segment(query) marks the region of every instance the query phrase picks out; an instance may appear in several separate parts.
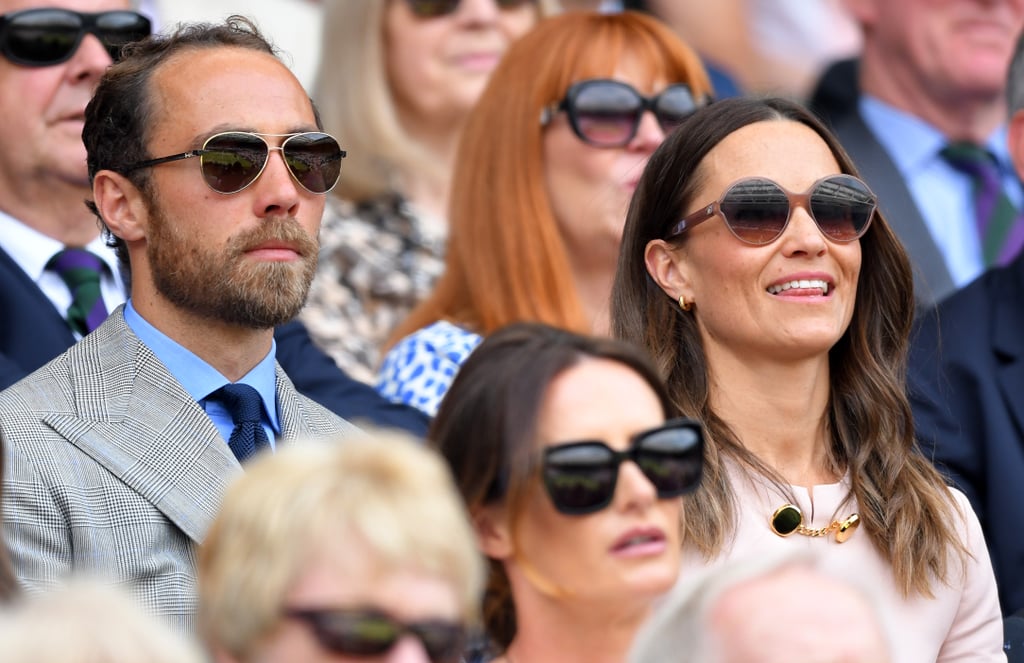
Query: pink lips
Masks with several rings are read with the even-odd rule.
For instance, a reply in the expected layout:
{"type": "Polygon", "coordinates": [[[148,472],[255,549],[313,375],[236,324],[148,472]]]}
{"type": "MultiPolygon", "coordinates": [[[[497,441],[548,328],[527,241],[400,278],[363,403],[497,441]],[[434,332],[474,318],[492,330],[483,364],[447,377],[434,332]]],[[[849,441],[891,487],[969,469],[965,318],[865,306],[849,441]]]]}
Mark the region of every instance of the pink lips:
{"type": "Polygon", "coordinates": [[[476,72],[490,72],[496,67],[501,57],[501,53],[486,51],[481,51],[462,54],[454,58],[454,62],[460,67],[466,70],[476,72]]]}
{"type": "Polygon", "coordinates": [[[799,273],[778,279],[767,288],[767,292],[775,297],[796,298],[827,298],[834,292],[835,283],[832,277],[826,273],[799,273]]]}
{"type": "Polygon", "coordinates": [[[655,527],[632,528],[617,538],[611,547],[610,551],[614,556],[626,558],[635,558],[656,556],[665,552],[668,543],[664,531],[655,527]]]}
{"type": "Polygon", "coordinates": [[[255,247],[246,250],[246,254],[259,259],[267,261],[289,261],[297,259],[300,255],[296,248],[289,244],[282,242],[266,242],[255,247]]]}

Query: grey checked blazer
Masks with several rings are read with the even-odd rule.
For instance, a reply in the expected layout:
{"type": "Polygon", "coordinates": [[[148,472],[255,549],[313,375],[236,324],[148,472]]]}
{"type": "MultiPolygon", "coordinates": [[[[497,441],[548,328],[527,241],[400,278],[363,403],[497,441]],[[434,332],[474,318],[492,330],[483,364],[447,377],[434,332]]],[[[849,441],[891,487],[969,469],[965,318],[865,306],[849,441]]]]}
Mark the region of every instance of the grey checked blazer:
{"type": "MultiPolygon", "coordinates": [[[[0,442],[4,450],[3,529],[21,585],[30,591],[49,587],[71,571],[96,574],[130,586],[144,605],[188,631],[194,630],[195,594],[195,545],[201,543],[219,505],[225,486],[243,471],[209,417],[127,325],[119,308],[102,326],[60,356],[0,394],[0,442]]],[[[277,399],[282,430],[280,444],[296,439],[358,433],[358,429],[296,392],[280,365],[277,369],[277,399]]]]}

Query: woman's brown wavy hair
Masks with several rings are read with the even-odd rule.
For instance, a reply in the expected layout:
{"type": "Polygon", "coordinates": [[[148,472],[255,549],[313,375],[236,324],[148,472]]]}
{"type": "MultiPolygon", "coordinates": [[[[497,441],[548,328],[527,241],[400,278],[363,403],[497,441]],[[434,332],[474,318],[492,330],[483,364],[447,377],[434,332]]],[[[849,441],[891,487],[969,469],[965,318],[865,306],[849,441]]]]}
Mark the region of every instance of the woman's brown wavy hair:
{"type": "MultiPolygon", "coordinates": [[[[853,316],[849,327],[830,352],[831,393],[826,417],[831,437],[829,459],[833,469],[850,472],[851,495],[859,505],[862,527],[882,556],[891,563],[900,592],[931,596],[932,581],[948,581],[954,562],[962,563],[968,553],[954,529],[961,519],[956,503],[935,468],[916,448],[911,412],[905,390],[905,366],[908,337],[914,312],[912,272],[908,256],[881,213],[876,211],[872,224],[861,240],[862,262],[853,316]]],[[[709,559],[719,553],[736,527],[737,514],[723,461],[731,458],[746,472],[765,475],[784,491],[785,481],[748,451],[710,405],[708,367],[695,316],[682,310],[648,275],[643,254],[649,241],[663,238],[691,206],[703,180],[702,160],[722,140],[744,126],[759,122],[798,122],[814,130],[829,147],[843,173],[858,175],[854,164],[834,136],[808,110],[786,99],[727,99],[702,109],[686,120],[652,155],[632,200],[627,217],[612,297],[613,334],[647,348],[667,383],[678,413],[704,420],[707,432],[705,471],[702,487],[685,503],[685,540],[709,559]]]]}
{"type": "Polygon", "coordinates": [[[393,333],[385,347],[413,332],[444,318],[484,335],[513,321],[532,320],[589,333],[591,325],[583,310],[570,270],[568,254],[545,187],[541,119],[542,109],[561,101],[570,85],[582,79],[611,76],[626,53],[646,69],[650,78],[689,84],[696,95],[711,94],[710,82],[698,57],[671,30],[652,18],[633,11],[615,14],[575,11],[544,20],[512,45],[493,74],[463,130],[452,183],[449,242],[444,273],[431,296],[417,307],[393,333]]]}

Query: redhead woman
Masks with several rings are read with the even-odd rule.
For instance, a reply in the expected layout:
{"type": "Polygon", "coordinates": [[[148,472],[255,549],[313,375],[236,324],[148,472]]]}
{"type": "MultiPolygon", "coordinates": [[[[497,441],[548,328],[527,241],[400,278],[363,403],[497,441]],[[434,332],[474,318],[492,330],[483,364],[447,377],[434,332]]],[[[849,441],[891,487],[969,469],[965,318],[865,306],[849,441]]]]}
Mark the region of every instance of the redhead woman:
{"type": "Polygon", "coordinates": [[[488,337],[462,368],[431,429],[430,438],[449,463],[475,525],[480,546],[492,565],[483,610],[486,629],[501,663],[622,663],[638,628],[650,612],[654,601],[673,585],[679,573],[681,495],[694,489],[701,478],[703,434],[700,425],[689,419],[668,419],[672,404],[653,368],[636,348],[614,340],[583,336],[536,323],[520,323],[505,328],[488,337]]]}
{"type": "Polygon", "coordinates": [[[916,447],[904,376],[905,354],[914,304],[909,260],[839,142],[804,108],[783,99],[735,99],[696,113],[652,156],[629,211],[613,296],[615,334],[647,347],[666,379],[676,411],[703,419],[708,430],[705,481],[686,504],[684,574],[731,559],[788,547],[816,548],[836,570],[866,578],[875,585],[895,635],[895,663],[1004,661],[1000,609],[991,565],[977,518],[962,493],[949,487],[916,447]]]}
{"type": "Polygon", "coordinates": [[[453,164],[459,137],[468,114],[506,50],[543,15],[555,12],[556,0],[343,0],[324,3],[322,55],[314,91],[324,124],[347,147],[346,176],[329,198],[321,232],[321,261],[302,318],[316,342],[350,375],[371,383],[379,362],[379,349],[391,331],[430,292],[443,267],[448,228],[447,211],[453,164]]]}
{"type": "Polygon", "coordinates": [[[482,336],[514,321],[538,321],[585,333],[608,334],[608,304],[627,204],[650,154],[682,119],[707,102],[710,85],[698,57],[658,20],[633,12],[614,14],[570,12],[545,21],[511,47],[470,116],[458,153],[450,207],[451,236],[444,274],[430,298],[411,313],[391,338],[392,347],[382,366],[377,387],[388,398],[416,406],[432,415],[458,367],[482,336]]]}

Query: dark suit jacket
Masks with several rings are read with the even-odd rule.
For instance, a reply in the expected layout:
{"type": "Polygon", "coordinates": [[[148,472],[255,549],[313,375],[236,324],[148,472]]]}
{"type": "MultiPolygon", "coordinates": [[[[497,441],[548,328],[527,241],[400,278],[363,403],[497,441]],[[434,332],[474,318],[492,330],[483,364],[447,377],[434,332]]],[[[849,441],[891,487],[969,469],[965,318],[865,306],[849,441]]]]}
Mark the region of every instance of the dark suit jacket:
{"type": "Polygon", "coordinates": [[[855,105],[851,111],[832,118],[833,128],[844,147],[853,159],[861,175],[878,197],[880,209],[907,251],[913,264],[915,296],[920,307],[928,307],[953,292],[956,287],[945,261],[895,164],[863,120],[855,105]]]}
{"type": "MultiPolygon", "coordinates": [[[[428,417],[416,408],[393,403],[382,397],[371,387],[349,377],[324,353],[315,346],[302,323],[295,321],[276,329],[277,360],[300,392],[349,421],[404,429],[420,437],[425,436],[429,423],[428,417]]],[[[66,322],[39,288],[4,251],[0,248],[0,390],[27,375],[66,350],[76,342],[66,322]]]]}
{"type": "Polygon", "coordinates": [[[919,321],[911,344],[910,393],[918,436],[925,450],[969,498],[978,515],[986,536],[999,587],[1001,604],[1005,615],[1024,608],[1024,410],[1024,253],[1007,267],[991,270],[953,295],[919,321]]]}

